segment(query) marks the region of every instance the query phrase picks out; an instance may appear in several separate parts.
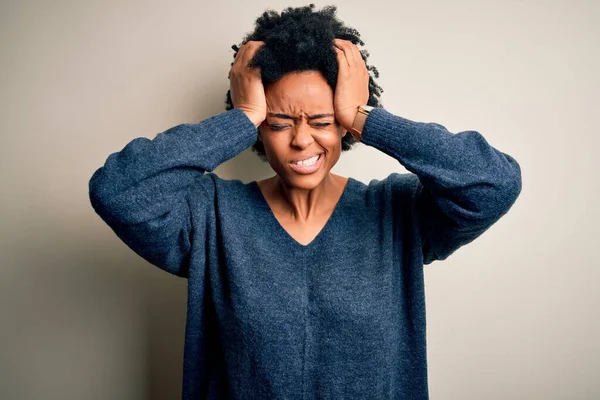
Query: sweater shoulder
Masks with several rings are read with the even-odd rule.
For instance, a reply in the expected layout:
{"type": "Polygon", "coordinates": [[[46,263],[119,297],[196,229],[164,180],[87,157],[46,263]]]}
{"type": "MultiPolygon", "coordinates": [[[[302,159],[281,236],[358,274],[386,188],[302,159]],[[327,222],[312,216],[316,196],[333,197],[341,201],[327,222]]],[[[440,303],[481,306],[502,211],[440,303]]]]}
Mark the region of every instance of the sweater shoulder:
{"type": "Polygon", "coordinates": [[[196,180],[195,184],[189,193],[189,200],[191,208],[197,210],[203,209],[206,211],[214,212],[218,210],[247,209],[255,199],[252,195],[250,183],[245,183],[238,179],[225,179],[212,172],[206,172],[196,180]]]}
{"type": "Polygon", "coordinates": [[[374,207],[387,215],[393,223],[399,226],[412,227],[416,222],[416,211],[417,199],[422,186],[418,176],[413,173],[400,173],[394,172],[382,179],[373,179],[365,186],[367,203],[366,207],[374,207]]]}
{"type": "Polygon", "coordinates": [[[371,210],[375,212],[379,215],[386,215],[395,219],[404,219],[409,218],[415,211],[415,202],[416,196],[421,189],[421,185],[417,176],[412,173],[400,173],[394,172],[381,179],[372,179],[367,183],[360,183],[352,195],[354,198],[351,202],[353,208],[360,209],[371,210]]]}
{"type": "Polygon", "coordinates": [[[239,179],[226,179],[219,176],[213,172],[207,172],[203,174],[202,179],[208,180],[207,184],[213,187],[215,191],[224,192],[234,191],[247,190],[252,183],[245,183],[239,179]]]}
{"type": "Polygon", "coordinates": [[[387,197],[391,200],[396,202],[403,198],[410,199],[420,190],[421,184],[418,176],[413,173],[400,173],[394,172],[382,179],[371,179],[366,187],[366,190],[377,197],[387,197]]]}
{"type": "Polygon", "coordinates": [[[217,206],[223,210],[246,212],[260,204],[253,192],[254,181],[246,183],[239,179],[227,179],[220,177],[213,172],[205,173],[206,177],[211,180],[211,184],[214,189],[214,198],[217,206]]]}

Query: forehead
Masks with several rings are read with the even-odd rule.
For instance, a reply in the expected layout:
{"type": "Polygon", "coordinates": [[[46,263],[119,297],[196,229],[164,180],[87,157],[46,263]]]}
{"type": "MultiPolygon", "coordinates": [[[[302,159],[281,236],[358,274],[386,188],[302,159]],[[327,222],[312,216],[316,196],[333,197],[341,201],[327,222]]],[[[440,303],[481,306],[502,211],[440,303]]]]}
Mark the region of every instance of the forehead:
{"type": "Polygon", "coordinates": [[[333,110],[333,92],[325,79],[321,73],[317,71],[302,71],[287,74],[275,83],[271,84],[265,92],[268,108],[272,111],[283,111],[299,113],[304,112],[308,113],[329,111],[333,110]]]}

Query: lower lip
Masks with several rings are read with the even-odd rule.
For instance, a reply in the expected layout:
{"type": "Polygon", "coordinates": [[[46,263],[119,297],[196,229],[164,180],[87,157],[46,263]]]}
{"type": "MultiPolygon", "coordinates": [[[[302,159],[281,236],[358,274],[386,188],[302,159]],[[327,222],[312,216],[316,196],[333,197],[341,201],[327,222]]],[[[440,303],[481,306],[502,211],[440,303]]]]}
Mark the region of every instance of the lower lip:
{"type": "Polygon", "coordinates": [[[301,174],[311,174],[315,172],[319,168],[322,161],[323,155],[322,153],[317,160],[313,165],[307,166],[290,163],[291,168],[295,171],[301,174]]]}

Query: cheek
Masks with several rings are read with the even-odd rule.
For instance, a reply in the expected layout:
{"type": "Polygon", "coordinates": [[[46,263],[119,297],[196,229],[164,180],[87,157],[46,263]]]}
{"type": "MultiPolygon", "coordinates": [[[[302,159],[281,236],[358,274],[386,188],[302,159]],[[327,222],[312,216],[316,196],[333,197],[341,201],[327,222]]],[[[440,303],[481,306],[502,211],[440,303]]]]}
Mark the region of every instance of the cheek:
{"type": "Polygon", "coordinates": [[[285,158],[285,154],[289,151],[290,145],[290,141],[288,138],[284,138],[283,135],[278,135],[274,132],[275,133],[269,133],[265,135],[264,133],[261,134],[263,146],[267,155],[269,159],[274,161],[285,158]]]}
{"type": "Polygon", "coordinates": [[[337,127],[331,131],[328,132],[326,136],[323,136],[322,141],[325,146],[326,143],[327,147],[332,147],[336,148],[337,147],[341,148],[341,143],[343,136],[342,137],[343,132],[338,128],[337,127]]]}

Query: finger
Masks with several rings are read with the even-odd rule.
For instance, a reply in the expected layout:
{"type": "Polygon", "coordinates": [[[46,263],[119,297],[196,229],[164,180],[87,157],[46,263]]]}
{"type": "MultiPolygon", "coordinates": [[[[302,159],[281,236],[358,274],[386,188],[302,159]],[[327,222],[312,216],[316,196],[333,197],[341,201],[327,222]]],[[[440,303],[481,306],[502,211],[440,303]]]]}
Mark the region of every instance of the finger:
{"type": "Polygon", "coordinates": [[[338,68],[344,71],[349,67],[348,61],[343,50],[335,46],[334,45],[334,49],[336,53],[337,57],[338,64],[338,68]]]}
{"type": "Polygon", "coordinates": [[[239,64],[245,67],[247,65],[243,62],[246,58],[246,54],[248,51],[248,43],[244,43],[240,49],[240,51],[237,57],[236,57],[238,64],[239,64]]]}
{"type": "Polygon", "coordinates": [[[239,46],[235,54],[233,62],[231,63],[231,67],[229,73],[229,78],[231,74],[231,72],[238,61],[241,53],[242,51],[242,46],[239,46]]]}
{"type": "Polygon", "coordinates": [[[353,65],[355,61],[353,55],[351,46],[353,45],[351,41],[337,39],[337,43],[339,48],[343,51],[346,58],[349,66],[353,65]]]}
{"type": "Polygon", "coordinates": [[[239,69],[240,60],[243,58],[243,55],[245,51],[245,45],[241,45],[243,46],[240,46],[234,58],[230,72],[231,74],[231,71],[239,69]]]}
{"type": "Polygon", "coordinates": [[[239,69],[240,61],[243,57],[245,50],[246,52],[246,47],[247,46],[244,45],[240,46],[236,54],[228,75],[228,79],[231,79],[231,74],[239,69]]]}
{"type": "Polygon", "coordinates": [[[259,41],[249,41],[246,45],[246,50],[244,54],[243,63],[243,67],[248,67],[248,65],[253,58],[260,49],[264,43],[265,42],[259,41]]]}
{"type": "Polygon", "coordinates": [[[355,61],[356,66],[358,66],[363,67],[363,66],[365,63],[361,53],[360,50],[356,44],[352,44],[351,49],[352,49],[353,57],[353,58],[356,62],[355,61]]]}
{"type": "Polygon", "coordinates": [[[237,60],[241,50],[241,46],[234,45],[231,47],[234,51],[234,59],[231,63],[230,74],[231,72],[231,70],[235,64],[237,60]],[[237,51],[236,49],[237,47],[237,51]]]}
{"type": "Polygon", "coordinates": [[[356,61],[354,65],[360,75],[364,75],[368,74],[368,71],[366,63],[362,56],[360,50],[357,45],[353,44],[352,50],[353,49],[354,58],[356,61]]]}

